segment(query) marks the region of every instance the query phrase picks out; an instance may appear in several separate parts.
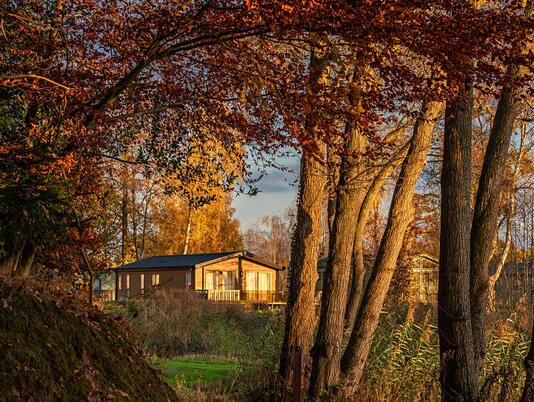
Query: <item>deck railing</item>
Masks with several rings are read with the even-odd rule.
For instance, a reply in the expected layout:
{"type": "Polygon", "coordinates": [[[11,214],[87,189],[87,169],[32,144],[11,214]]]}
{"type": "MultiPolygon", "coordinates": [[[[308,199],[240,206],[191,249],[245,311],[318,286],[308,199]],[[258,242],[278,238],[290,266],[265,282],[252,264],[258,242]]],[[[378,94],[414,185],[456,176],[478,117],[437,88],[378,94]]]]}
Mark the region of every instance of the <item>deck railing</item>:
{"type": "Polygon", "coordinates": [[[208,300],[217,301],[240,301],[240,290],[207,290],[207,298],[208,300]]]}
{"type": "Polygon", "coordinates": [[[111,301],[115,300],[114,299],[114,290],[109,290],[95,289],[94,292],[94,297],[104,302],[111,301]]]}
{"type": "Polygon", "coordinates": [[[283,303],[287,301],[287,293],[282,291],[272,291],[250,290],[218,290],[198,290],[196,291],[199,297],[205,299],[213,301],[229,302],[236,301],[262,302],[263,303],[283,303]]]}

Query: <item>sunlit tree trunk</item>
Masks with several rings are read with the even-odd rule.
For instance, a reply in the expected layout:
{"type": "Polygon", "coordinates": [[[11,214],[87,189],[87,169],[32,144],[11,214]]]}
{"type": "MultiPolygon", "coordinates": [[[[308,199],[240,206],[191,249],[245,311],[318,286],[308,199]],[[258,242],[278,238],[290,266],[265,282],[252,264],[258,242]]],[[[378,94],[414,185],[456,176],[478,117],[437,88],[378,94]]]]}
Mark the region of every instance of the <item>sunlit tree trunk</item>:
{"type": "Polygon", "coordinates": [[[471,219],[470,204],[471,172],[471,133],[473,98],[473,90],[471,84],[460,84],[457,99],[447,104],[445,120],[443,163],[441,175],[441,227],[438,296],[438,319],[441,369],[440,376],[442,401],[477,401],[477,380],[475,374],[475,367],[469,296],[470,248],[469,236],[471,219]]]}
{"type": "Polygon", "coordinates": [[[186,229],[185,235],[184,242],[183,254],[188,254],[191,235],[192,217],[192,213],[193,209],[191,205],[189,205],[188,208],[188,213],[186,229]]]}
{"type": "Polygon", "coordinates": [[[121,262],[122,264],[126,263],[126,255],[128,236],[128,172],[128,168],[125,166],[123,169],[122,185],[121,212],[121,262]]]}
{"type": "MultiPolygon", "coordinates": [[[[520,102],[517,92],[517,80],[522,74],[522,69],[512,64],[508,70],[510,77],[510,81],[504,85],[500,95],[485,154],[475,202],[471,232],[471,246],[470,297],[475,355],[475,367],[477,378],[481,370],[486,347],[485,338],[485,317],[488,300],[488,270],[489,260],[498,222],[499,202],[502,186],[505,163],[516,116],[519,108],[520,102]]],[[[527,15],[532,13],[532,1],[528,0],[526,11],[527,15]]]]}
{"type": "MultiPolygon", "coordinates": [[[[291,258],[289,266],[289,285],[284,338],[282,346],[279,370],[280,377],[289,386],[292,377],[291,368],[293,364],[291,351],[293,347],[299,347],[301,351],[305,388],[310,373],[311,363],[309,352],[312,346],[316,324],[315,299],[315,286],[318,278],[317,267],[319,248],[323,229],[321,219],[325,203],[326,177],[323,160],[326,151],[324,143],[319,138],[315,142],[316,148],[314,153],[304,148],[301,160],[300,179],[296,224],[292,242],[291,258]]],[[[309,86],[312,95],[319,91],[319,81],[324,75],[325,68],[328,62],[328,56],[318,48],[314,48],[311,52],[309,86]]],[[[311,135],[315,132],[315,111],[307,117],[306,128],[311,135]]]]}
{"type": "MultiPolygon", "coordinates": [[[[335,200],[335,212],[329,242],[329,256],[324,274],[320,316],[316,338],[311,352],[313,360],[309,392],[313,399],[322,390],[328,390],[330,386],[337,384],[339,380],[344,320],[350,273],[354,232],[357,216],[365,191],[363,176],[362,155],[366,148],[366,140],[359,127],[359,121],[349,121],[346,125],[346,130],[348,137],[341,160],[339,176],[335,200]]],[[[361,88],[369,78],[370,70],[361,66],[361,71],[356,71],[353,78],[353,86],[361,88]]],[[[361,89],[357,89],[360,93],[352,93],[349,100],[358,116],[363,112],[361,103],[361,89]]]]}
{"type": "Polygon", "coordinates": [[[371,345],[372,338],[377,327],[381,310],[396,266],[396,262],[402,245],[405,232],[413,217],[412,198],[418,179],[425,165],[432,138],[434,126],[444,106],[439,102],[424,103],[419,120],[416,121],[412,138],[408,152],[403,162],[394,192],[386,226],[378,251],[370,278],[365,290],[358,312],[354,327],[342,360],[342,368],[346,375],[345,390],[345,396],[353,398],[360,383],[371,345]]]}
{"type": "Polygon", "coordinates": [[[363,245],[364,233],[372,208],[385,182],[403,160],[409,147],[409,142],[404,145],[390,158],[373,179],[361,205],[355,229],[353,251],[351,268],[353,277],[346,309],[345,314],[345,325],[347,329],[351,330],[354,324],[360,301],[363,290],[363,285],[365,276],[364,255],[363,245]]]}

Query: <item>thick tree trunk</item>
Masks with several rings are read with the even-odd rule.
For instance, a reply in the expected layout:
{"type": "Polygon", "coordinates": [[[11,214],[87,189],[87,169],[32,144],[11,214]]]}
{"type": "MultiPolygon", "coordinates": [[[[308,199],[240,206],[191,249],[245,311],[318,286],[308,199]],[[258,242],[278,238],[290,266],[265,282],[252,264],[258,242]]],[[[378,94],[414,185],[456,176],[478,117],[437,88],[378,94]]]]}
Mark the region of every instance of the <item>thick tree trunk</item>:
{"type": "Polygon", "coordinates": [[[290,351],[293,346],[300,346],[302,353],[302,365],[305,378],[309,376],[311,361],[309,354],[313,341],[316,323],[315,300],[315,286],[318,278],[317,267],[319,247],[322,232],[321,217],[324,205],[324,194],[326,183],[326,177],[323,171],[323,164],[313,156],[304,152],[301,163],[299,200],[296,225],[293,237],[292,253],[289,269],[289,285],[288,300],[286,308],[286,319],[285,334],[282,348],[279,373],[286,384],[290,383],[291,375],[290,371],[292,364],[290,351]]]}
{"type": "Polygon", "coordinates": [[[533,326],[531,336],[531,342],[529,350],[524,362],[526,371],[526,375],[525,382],[522,395],[520,402],[530,402],[534,401],[534,318],[533,320],[533,326]]]}
{"type": "Polygon", "coordinates": [[[366,227],[372,208],[385,181],[395,170],[405,157],[409,147],[409,142],[404,145],[390,158],[373,179],[361,205],[356,225],[354,236],[352,263],[352,285],[350,288],[349,296],[345,313],[345,326],[348,330],[352,330],[358,309],[363,289],[365,274],[363,246],[364,231],[366,227]]]}
{"type": "Polygon", "coordinates": [[[477,401],[477,379],[475,375],[474,357],[469,296],[470,247],[469,238],[471,217],[470,210],[471,164],[471,133],[473,98],[471,85],[467,84],[459,90],[458,99],[449,103],[446,109],[443,160],[441,179],[441,228],[438,297],[438,318],[441,372],[440,377],[442,396],[442,401],[477,401]]]}
{"type": "Polygon", "coordinates": [[[342,360],[342,369],[346,373],[345,394],[348,398],[353,398],[359,385],[367,359],[374,333],[378,325],[380,313],[395,269],[396,263],[402,244],[405,232],[413,217],[412,198],[418,179],[425,165],[432,138],[435,123],[441,112],[443,104],[439,102],[424,103],[420,117],[415,124],[414,132],[407,155],[403,162],[393,196],[386,227],[380,244],[371,275],[362,299],[355,324],[342,360]]]}
{"type": "MultiPolygon", "coordinates": [[[[318,277],[317,267],[319,248],[323,229],[321,219],[326,198],[325,193],[327,180],[322,159],[325,155],[326,149],[321,139],[317,139],[315,154],[305,149],[301,159],[300,182],[296,224],[293,238],[289,271],[289,285],[284,338],[281,352],[279,374],[285,384],[289,385],[292,377],[291,368],[293,364],[291,351],[293,347],[300,347],[302,359],[303,384],[305,388],[310,374],[311,362],[309,352],[312,345],[316,323],[315,300],[315,288],[318,277]]],[[[323,49],[317,48],[312,50],[310,60],[310,74],[309,81],[310,95],[315,96],[320,92],[320,80],[325,78],[325,70],[329,56],[324,54],[323,49]]],[[[316,111],[307,116],[306,128],[311,135],[316,131],[315,118],[316,111]]]]}
{"type": "MultiPolygon", "coordinates": [[[[362,155],[366,147],[366,141],[359,127],[359,122],[347,122],[346,129],[348,136],[341,162],[338,185],[335,198],[336,202],[332,229],[329,242],[329,257],[324,275],[321,305],[321,311],[316,338],[311,353],[313,359],[309,393],[312,398],[317,396],[321,390],[327,390],[333,385],[337,384],[339,380],[345,310],[350,276],[354,230],[359,209],[365,192],[362,163],[362,155]]],[[[364,86],[370,72],[364,68],[360,71],[354,73],[353,82],[358,86],[364,86]]],[[[361,93],[351,94],[350,101],[357,113],[361,113],[361,93]]]]}

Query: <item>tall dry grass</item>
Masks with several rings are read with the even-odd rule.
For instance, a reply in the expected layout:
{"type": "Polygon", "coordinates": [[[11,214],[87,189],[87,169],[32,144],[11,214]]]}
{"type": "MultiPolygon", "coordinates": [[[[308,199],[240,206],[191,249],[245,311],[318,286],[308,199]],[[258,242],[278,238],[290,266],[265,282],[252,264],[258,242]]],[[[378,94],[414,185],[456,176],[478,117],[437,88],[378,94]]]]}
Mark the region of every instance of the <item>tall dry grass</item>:
{"type": "Polygon", "coordinates": [[[144,299],[129,305],[129,322],[137,336],[140,346],[147,351],[160,357],[172,357],[189,354],[211,356],[232,360],[239,359],[253,362],[271,358],[279,352],[283,321],[281,314],[265,311],[255,311],[242,304],[236,303],[217,303],[198,298],[194,292],[174,291],[158,291],[144,299]]]}
{"type": "MultiPolygon", "coordinates": [[[[374,340],[367,367],[363,385],[359,400],[366,401],[440,401],[439,374],[439,346],[436,326],[432,324],[401,323],[385,319],[381,323],[374,340]]],[[[515,401],[519,399],[525,375],[523,364],[531,338],[512,320],[496,321],[490,330],[486,357],[484,364],[484,376],[481,382],[482,395],[480,400],[500,402],[515,401]]]]}

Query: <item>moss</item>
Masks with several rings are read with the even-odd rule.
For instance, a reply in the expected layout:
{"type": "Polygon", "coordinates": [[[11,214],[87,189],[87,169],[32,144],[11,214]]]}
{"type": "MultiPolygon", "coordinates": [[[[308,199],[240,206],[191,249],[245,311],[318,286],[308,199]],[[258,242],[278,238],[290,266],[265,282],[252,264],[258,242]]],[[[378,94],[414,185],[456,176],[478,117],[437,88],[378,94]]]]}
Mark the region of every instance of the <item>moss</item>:
{"type": "Polygon", "coordinates": [[[22,289],[12,287],[0,281],[0,395],[10,400],[66,401],[93,400],[167,401],[176,399],[175,393],[160,379],[160,374],[151,367],[125,336],[123,329],[108,317],[94,312],[76,314],[75,310],[69,311],[53,302],[44,300],[22,289]]]}

